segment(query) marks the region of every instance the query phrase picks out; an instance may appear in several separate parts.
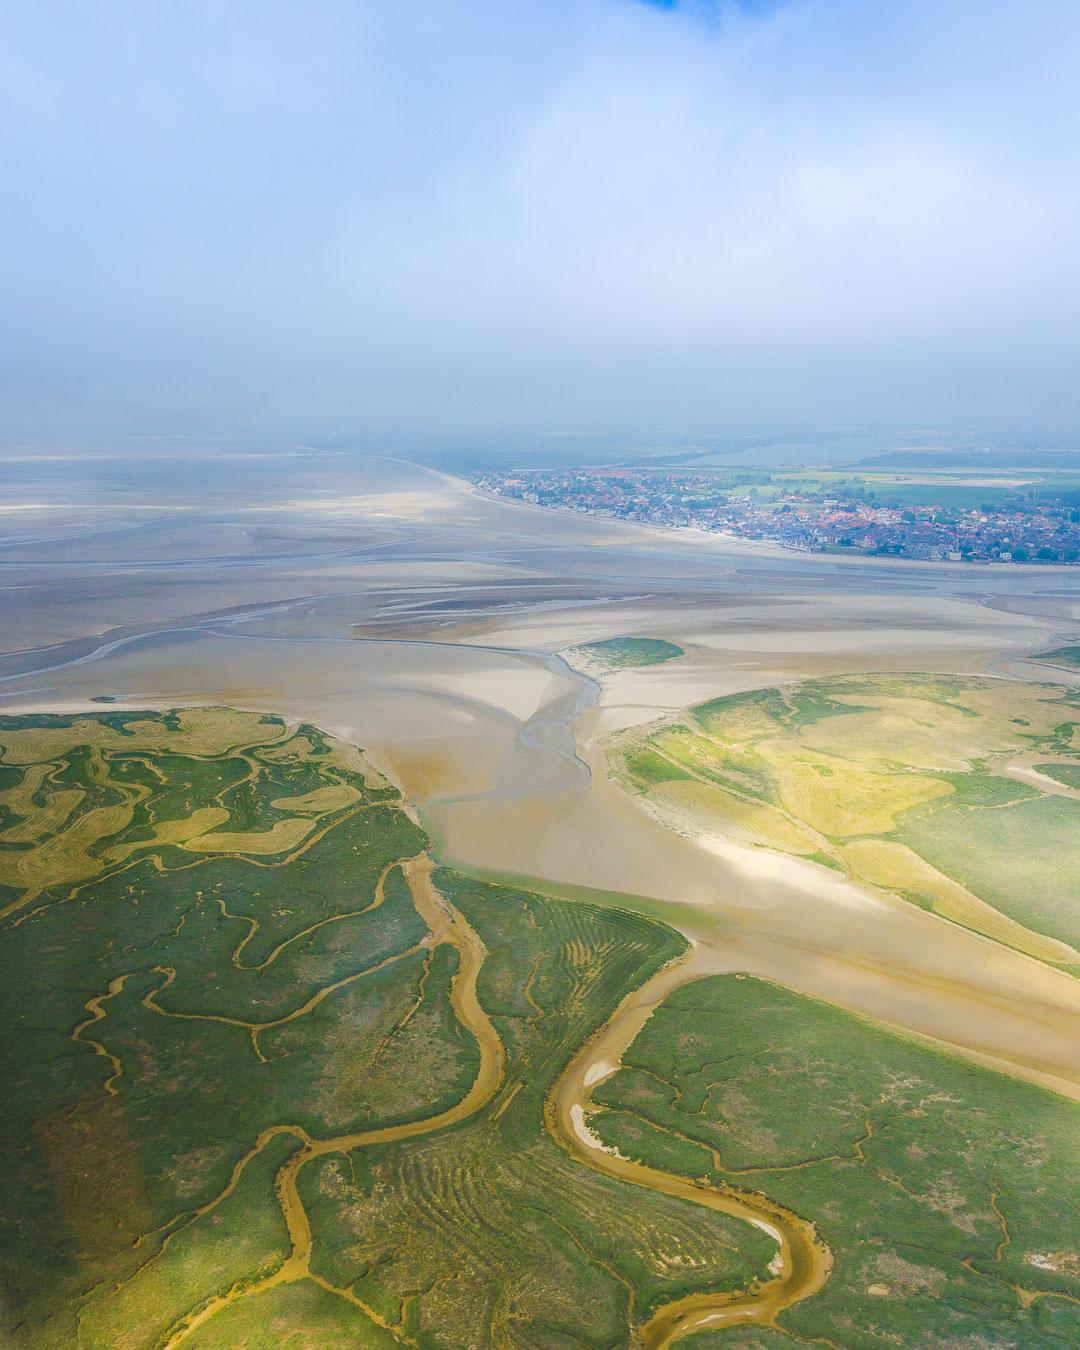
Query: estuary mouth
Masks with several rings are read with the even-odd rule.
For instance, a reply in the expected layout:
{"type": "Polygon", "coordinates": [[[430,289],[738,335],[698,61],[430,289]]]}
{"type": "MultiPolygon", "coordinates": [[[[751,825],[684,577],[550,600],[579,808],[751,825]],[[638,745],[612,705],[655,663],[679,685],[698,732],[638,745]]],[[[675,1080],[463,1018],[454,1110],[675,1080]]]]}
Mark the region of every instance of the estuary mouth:
{"type": "MultiPolygon", "coordinates": [[[[895,1204],[924,1203],[973,1243],[964,1280],[992,1279],[1016,1198],[986,1200],[981,1149],[1002,1169],[1057,1167],[1080,1088],[1080,998],[1067,866],[1033,898],[1021,883],[1037,867],[1026,841],[1067,859],[1066,820],[1080,790],[1072,741],[1073,675],[1028,658],[1068,620],[1053,578],[1037,596],[975,597],[939,578],[869,596],[862,573],[819,564],[812,586],[791,560],[757,560],[657,550],[658,582],[644,587],[636,532],[588,546],[563,522],[531,551],[595,575],[571,601],[565,579],[523,588],[525,546],[494,529],[500,560],[458,581],[406,557],[378,562],[379,586],[255,601],[177,622],[129,624],[0,657],[0,825],[7,864],[1,938],[33,956],[11,970],[13,983],[59,960],[90,963],[92,982],[58,974],[64,1012],[37,1011],[89,1078],[76,1112],[43,1116],[45,1171],[67,1187],[64,1159],[89,1146],[108,1191],[64,1218],[85,1290],[65,1306],[88,1327],[131,1326],[150,1344],[242,1343],[283,1307],[319,1327],[338,1317],[407,1345],[417,1316],[476,1340],[476,1316],[442,1299],[449,1265],[410,1285],[416,1240],[458,1264],[518,1249],[532,1319],[561,1304],[556,1268],[576,1291],[603,1288],[608,1342],[646,1348],[734,1327],[779,1334],[835,1295],[895,1306],[957,1278],[894,1248],[895,1204]],[[151,1121],[167,1161],[127,1195],[114,1139],[151,1121]],[[164,1108],[180,1090],[219,1101],[228,1132],[164,1108]],[[1041,1141],[1005,1160],[1001,1122],[1018,1113],[1041,1141]],[[268,1237],[253,1261],[224,1233],[255,1218],[268,1237]],[[872,1266],[852,1293],[856,1228],[874,1232],[872,1266]],[[120,1237],[104,1239],[78,1216],[97,1207],[120,1237]],[[959,1128],[975,1141],[962,1159],[942,1148],[959,1128]],[[227,1283],[206,1272],[223,1252],[234,1262],[227,1283]],[[829,1198],[847,1190],[852,1229],[829,1198]]],[[[1008,1295],[1023,1313],[1050,1296],[1027,1271],[1009,1271],[1008,1295]]],[[[1069,1251],[1041,1219],[1030,1248],[1060,1266],[1069,1251]]]]}

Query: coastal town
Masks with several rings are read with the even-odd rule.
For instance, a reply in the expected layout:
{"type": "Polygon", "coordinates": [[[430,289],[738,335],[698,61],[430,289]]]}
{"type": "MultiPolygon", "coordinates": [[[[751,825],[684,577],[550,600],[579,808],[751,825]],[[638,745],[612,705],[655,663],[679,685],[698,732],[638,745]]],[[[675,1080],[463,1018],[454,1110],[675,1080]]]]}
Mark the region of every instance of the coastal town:
{"type": "Polygon", "coordinates": [[[1061,496],[1044,499],[1036,494],[993,488],[981,494],[975,488],[960,494],[944,479],[937,502],[933,487],[908,494],[896,490],[884,501],[864,477],[836,480],[748,474],[728,476],[635,469],[490,472],[474,475],[473,484],[482,492],[544,507],[659,526],[696,529],[770,543],[797,551],[886,556],[948,562],[1074,564],[1080,561],[1080,508],[1061,496]]]}

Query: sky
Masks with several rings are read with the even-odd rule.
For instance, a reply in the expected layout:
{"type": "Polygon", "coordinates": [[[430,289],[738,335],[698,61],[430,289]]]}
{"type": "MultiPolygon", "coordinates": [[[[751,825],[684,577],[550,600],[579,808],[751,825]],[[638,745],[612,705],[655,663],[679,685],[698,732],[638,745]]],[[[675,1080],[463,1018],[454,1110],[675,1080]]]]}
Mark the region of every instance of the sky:
{"type": "Polygon", "coordinates": [[[212,433],[324,438],[701,430],[839,425],[1080,428],[1080,6],[1072,0],[759,0],[749,1],[543,0],[0,0],[0,435],[212,433]]]}

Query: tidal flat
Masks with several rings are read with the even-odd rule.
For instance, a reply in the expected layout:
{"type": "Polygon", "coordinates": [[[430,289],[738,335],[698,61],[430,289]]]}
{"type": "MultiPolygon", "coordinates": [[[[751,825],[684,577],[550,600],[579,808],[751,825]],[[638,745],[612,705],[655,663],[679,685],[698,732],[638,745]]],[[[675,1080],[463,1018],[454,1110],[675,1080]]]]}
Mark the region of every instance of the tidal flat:
{"type": "MultiPolygon", "coordinates": [[[[942,877],[1045,943],[1072,944],[1071,911],[1063,880],[1075,870],[1075,847],[1065,829],[1043,853],[1038,883],[1025,890],[1007,878],[995,894],[973,856],[956,872],[957,844],[930,798],[894,797],[896,833],[884,841],[880,828],[844,837],[846,869],[788,831],[763,828],[764,799],[754,797],[748,756],[768,744],[767,733],[749,735],[739,801],[709,801],[709,827],[696,800],[661,812],[626,774],[626,740],[657,734],[649,728],[684,723],[695,707],[750,691],[811,689],[822,682],[951,679],[996,690],[1015,689],[1014,701],[1070,700],[1080,675],[1032,660],[1078,637],[1080,596],[1071,574],[1052,570],[1009,573],[942,567],[843,566],[816,558],[768,557],[728,548],[720,541],[563,516],[482,500],[453,479],[392,461],[354,458],[348,462],[349,491],[332,491],[342,465],[321,465],[315,486],[296,481],[287,493],[241,501],[211,491],[198,498],[180,483],[170,503],[126,493],[122,474],[114,475],[107,490],[93,483],[62,509],[41,501],[29,528],[23,515],[8,517],[0,549],[16,619],[3,633],[8,649],[0,659],[0,713],[14,718],[101,713],[107,697],[109,717],[127,718],[155,709],[183,719],[211,707],[275,719],[276,734],[334,738],[334,745],[362,747],[369,770],[401,797],[400,813],[446,871],[438,887],[493,953],[492,927],[505,912],[533,915],[521,921],[537,938],[534,974],[506,972],[491,984],[499,963],[485,962],[475,983],[478,1012],[498,1028],[505,1046],[519,1016],[532,1023],[533,1050],[549,1067],[532,1119],[578,1047],[667,961],[688,952],[664,998],[700,996],[713,1011],[718,1035],[761,1036],[776,1007],[761,1000],[736,1008],[725,993],[740,974],[790,1000],[787,1017],[805,1022],[819,1006],[840,1017],[858,1055],[894,1036],[906,1055],[923,1055],[921,1073],[987,1119],[986,1145],[967,1150],[971,1178],[990,1165],[992,1134],[1012,1100],[1024,1138],[1036,1137],[1041,1102],[1052,1102],[1063,1123],[1053,1138],[1064,1141],[1080,1090],[1080,994],[1071,957],[1062,949],[1028,947],[1006,928],[971,923],[972,909],[950,912],[942,877]],[[558,1034],[555,1007],[536,991],[549,959],[609,984],[588,1015],[558,1034]],[[601,669],[574,655],[584,644],[631,640],[668,658],[645,666],[619,662],[601,669]],[[882,842],[908,848],[938,879],[936,897],[925,876],[883,871],[882,842]],[[584,946],[558,926],[586,920],[597,927],[584,946]],[[638,964],[619,966],[624,941],[638,964]],[[571,915],[552,926],[540,915],[571,915]],[[526,1012],[502,1013],[501,999],[526,1012]],[[746,797],[759,814],[749,819],[746,797]]],[[[236,1255],[245,1287],[265,1281],[253,1297],[220,1309],[191,1329],[193,1345],[248,1344],[265,1317],[280,1318],[299,1335],[314,1327],[323,1344],[349,1335],[360,1299],[371,1343],[416,1340],[417,1327],[408,1321],[411,1293],[431,1275],[425,1253],[446,1222],[401,1214],[393,1221],[417,1268],[386,1291],[363,1265],[347,1264],[360,1239],[358,1225],[376,1223],[392,1166],[374,1141],[348,1149],[345,1171],[336,1156],[318,1154],[295,1175],[304,1214],[324,1213],[325,1227],[312,1226],[314,1265],[295,1209],[277,1218],[266,1209],[265,1247],[236,1255]]],[[[759,1245],[736,1216],[721,1229],[679,1229],[674,1196],[669,1209],[632,1237],[618,1233],[602,1248],[620,1294],[570,1306],[540,1282],[527,1312],[492,1295],[476,1344],[630,1344],[643,1335],[657,1344],[697,1328],[688,1322],[650,1319],[679,1300],[724,1297],[734,1307],[742,1294],[788,1279],[792,1267],[770,1275],[776,1244],[759,1245]],[[667,1276],[656,1275],[662,1252],[667,1276]],[[629,1299],[618,1317],[609,1310],[629,1299]]],[[[295,809],[283,830],[272,801],[227,824],[212,813],[232,782],[188,776],[189,785],[140,837],[106,843],[114,866],[136,866],[139,853],[119,857],[128,842],[155,845],[204,868],[214,855],[234,869],[228,886],[240,901],[257,896],[266,878],[252,881],[261,860],[277,865],[288,855],[273,846],[308,847],[316,814],[295,809]],[[246,864],[218,856],[205,842],[226,834],[232,854],[248,852],[246,864]],[[251,847],[251,830],[269,825],[280,834],[251,847]]],[[[820,1234],[830,1253],[823,1283],[800,1292],[798,1319],[781,1296],[769,1316],[790,1335],[827,1336],[840,1346],[894,1345],[896,1334],[923,1335],[925,1325],[878,1319],[878,1331],[852,1331],[883,1298],[900,1308],[906,1296],[904,1280],[858,1275],[855,1230],[828,1224],[827,1205],[813,1190],[774,1189],[765,1169],[751,1188],[820,1234]],[[830,1288],[858,1302],[858,1311],[825,1302],[830,1288]]],[[[1080,1239],[1071,1208],[1061,1208],[1028,1253],[1051,1262],[1054,1279],[1031,1281],[1027,1268],[994,1287],[977,1334],[986,1334],[1006,1304],[1030,1315],[1011,1319],[1000,1345],[1068,1344],[1069,1301],[1080,1294],[1070,1281],[1080,1239]]],[[[155,747],[142,747],[149,765],[124,786],[109,785],[95,765],[116,747],[94,747],[88,732],[67,769],[41,758],[40,781],[29,782],[7,753],[1,762],[5,830],[14,831],[4,855],[5,884],[23,894],[35,813],[58,793],[112,792],[135,802],[140,790],[153,791],[155,747]]],[[[133,1069],[108,1079],[109,1055],[124,1058],[92,1032],[132,1001],[153,1017],[181,988],[163,975],[111,989],[122,969],[90,985],[75,976],[78,960],[56,977],[80,995],[61,1040],[85,1024],[74,1049],[119,1092],[140,1091],[133,1069]]],[[[1019,704],[1007,720],[1018,743],[986,746],[984,732],[993,721],[987,709],[973,708],[970,755],[1012,756],[997,777],[1016,795],[1007,802],[969,802],[971,811],[1025,810],[1024,791],[1053,796],[1029,776],[1039,774],[1061,789],[1048,811],[1071,811],[1068,757],[1061,746],[1032,745],[1029,763],[1019,721],[1032,719],[1019,704]]],[[[239,1133],[254,1147],[262,1130],[289,1122],[311,1139],[360,1134],[393,1102],[382,1079],[336,1058],[325,1069],[324,1108],[338,1095],[338,1117],[317,1121],[273,1112],[239,1133]]],[[[224,1000],[213,1012],[238,1024],[202,1022],[199,1032],[262,1042],[298,1034],[304,1018],[254,1034],[249,1024],[267,1024],[295,1009],[259,992],[255,1012],[229,976],[216,987],[224,1000]]],[[[779,1073],[791,1082],[790,1109],[816,1120],[822,1132],[833,1109],[825,1072],[786,1042],[773,1046],[779,1073]]],[[[429,1119],[468,1097],[478,1073],[475,1032],[454,1045],[451,1023],[433,1016],[431,1035],[450,1038],[437,1055],[444,1097],[430,1105],[429,1119]]],[[[476,1144],[450,1160],[426,1163],[439,1194],[467,1196],[491,1164],[488,1144],[476,1144]]],[[[81,805],[62,817],[70,841],[56,848],[54,886],[82,886],[87,878],[68,874],[96,854],[70,846],[72,833],[91,808],[81,805]]],[[[462,1323],[453,1322],[464,1295],[445,1287],[437,1300],[444,1309],[424,1325],[425,1345],[456,1345],[462,1323]]],[[[289,1139],[310,1153],[312,1144],[295,1132],[266,1139],[252,1160],[251,1186],[265,1160],[268,1176],[288,1163],[289,1139]]],[[[100,1332],[100,1344],[156,1345],[161,1330],[144,1330],[122,1310],[100,1332]]],[[[921,743],[910,721],[888,726],[905,793],[922,770],[903,751],[921,743]]],[[[673,1174],[681,1172],[664,1139],[648,1157],[600,1130],[598,1137],[633,1161],[673,1174]]],[[[433,998],[450,999],[456,976],[450,942],[426,978],[433,998]]],[[[738,1148],[750,1149],[756,1136],[739,1112],[730,1109],[716,1118],[738,1148]]],[[[370,985],[357,985],[344,1017],[362,1025],[380,1000],[361,996],[384,976],[373,971],[370,985]]],[[[566,1173],[566,1186],[583,1185],[588,1163],[557,1148],[558,1131],[545,1134],[566,1173]]],[[[942,1258],[931,1283],[966,1299],[968,1277],[942,1258]]],[[[169,865],[157,874],[144,860],[138,882],[149,899],[170,892],[169,865]]],[[[560,1243],[592,1248],[579,1220],[559,1215],[560,1243]]],[[[752,1345],[779,1332],[710,1330],[717,1342],[752,1345]]],[[[635,1039],[589,1085],[598,1101],[624,1054],[628,1063],[639,1047],[635,1039]]],[[[216,969],[196,956],[187,974],[213,992],[216,969]]],[[[99,1135],[111,1166],[126,1155],[116,1140],[132,1136],[128,1124],[116,1136],[99,1135]]],[[[522,1279],[551,1256],[524,1243],[519,1274],[522,1279]]],[[[289,794],[330,810],[330,801],[313,782],[289,794]]],[[[507,1232],[531,1233],[528,1205],[505,1220],[507,1232]]],[[[952,1177],[943,1158],[925,1185],[932,1196],[952,1177]]],[[[405,905],[406,871],[389,872],[387,888],[405,905]]],[[[401,957],[401,972],[425,966],[427,947],[401,957]]],[[[59,798],[40,829],[55,828],[70,799],[59,798]]],[[[526,1186],[539,1155],[530,1153],[514,1184],[526,1186]]],[[[876,1193],[870,1183],[851,1203],[874,1209],[876,1193]]],[[[677,1039],[669,1037],[671,1074],[681,1073],[677,1039]]],[[[290,881],[276,907],[291,911],[297,902],[290,881]]],[[[422,1054],[419,1044],[405,1050],[400,1071],[410,1082],[409,1056],[422,1054]]],[[[805,754],[846,753],[837,745],[804,747],[805,754]]],[[[1055,1167],[1067,1172],[1072,1162],[1055,1142],[1055,1167]]],[[[711,1182],[721,1193],[737,1179],[717,1172],[711,1182]]],[[[335,919],[326,932],[347,935],[351,921],[335,919]]],[[[934,764],[932,774],[967,773],[956,765],[934,764]]],[[[108,799],[91,809],[114,813],[121,803],[108,799]]],[[[272,921],[284,925],[276,941],[289,941],[287,914],[272,921]]],[[[190,1300],[173,1310],[179,1319],[197,1308],[190,1300]]],[[[867,1169],[867,1176],[891,1171],[884,1161],[867,1169]]],[[[525,1081],[513,1099],[525,1103],[530,1089],[525,1081]]],[[[679,780],[669,777],[661,789],[670,797],[679,780]]],[[[253,937],[249,955],[266,957],[259,944],[253,937]]],[[[646,1037],[654,1024],[646,1017],[638,1033],[646,1037]]],[[[334,1008],[330,995],[311,1012],[334,1008]]],[[[952,1332],[943,1321],[935,1325],[939,1337],[952,1332]]],[[[255,1078],[247,1095],[262,1100],[255,1078]]],[[[1031,837],[1022,820],[1016,838],[1031,837]]],[[[595,1185],[618,1184],[597,1174],[595,1185]]],[[[413,871],[414,895],[423,877],[413,871]]],[[[525,942],[520,929],[509,946],[525,942]]],[[[204,919],[191,917],[192,933],[204,919]]],[[[864,1089],[850,1086],[853,1101],[864,1089]]]]}

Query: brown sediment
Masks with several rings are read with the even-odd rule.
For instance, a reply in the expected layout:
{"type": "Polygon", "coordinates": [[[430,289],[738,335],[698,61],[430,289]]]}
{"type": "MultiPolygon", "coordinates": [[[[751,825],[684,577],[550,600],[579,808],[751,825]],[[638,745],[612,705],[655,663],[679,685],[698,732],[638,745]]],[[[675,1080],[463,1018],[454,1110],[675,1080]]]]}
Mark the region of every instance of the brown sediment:
{"type": "Polygon", "coordinates": [[[1016,1293],[1023,1308],[1028,1309],[1038,1300],[1049,1298],[1058,1299],[1080,1305],[1080,1297],[1063,1291],[1055,1290],[1030,1290],[1017,1285],[1013,1285],[1014,1292],[1016,1293]]]}
{"type": "Polygon", "coordinates": [[[573,1157],[606,1176],[686,1200],[756,1226],[777,1241],[777,1253],[769,1267],[775,1278],[753,1284],[746,1290],[697,1293],[661,1306],[648,1320],[634,1328],[632,1344],[639,1350],[655,1350],[691,1333],[738,1323],[772,1325],[781,1311],[817,1292],[827,1280],[832,1264],[831,1254],[811,1223],[762,1194],[719,1183],[708,1183],[671,1174],[624,1157],[604,1144],[589,1128],[588,1115],[593,1087],[617,1070],[624,1054],[656,1008],[677,987],[707,972],[693,946],[685,957],[662,968],[650,980],[626,996],[608,1021],[575,1053],[552,1088],[545,1107],[546,1124],[557,1142],[573,1157]]]}
{"type": "Polygon", "coordinates": [[[212,1212],[232,1194],[239,1182],[247,1166],[262,1150],[271,1139],[283,1134],[291,1134],[299,1139],[300,1135],[297,1129],[291,1126],[272,1126],[260,1132],[251,1148],[234,1163],[227,1186],[210,1200],[195,1209],[181,1212],[154,1229],[141,1235],[133,1244],[133,1251],[157,1237],[162,1237],[160,1245],[127,1276],[114,1286],[113,1294],[128,1285],[160,1256],[173,1239],[206,1214],[212,1212]]]}

